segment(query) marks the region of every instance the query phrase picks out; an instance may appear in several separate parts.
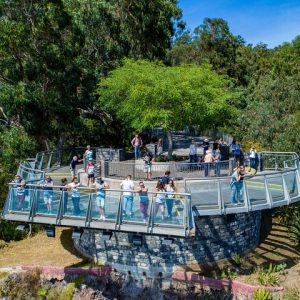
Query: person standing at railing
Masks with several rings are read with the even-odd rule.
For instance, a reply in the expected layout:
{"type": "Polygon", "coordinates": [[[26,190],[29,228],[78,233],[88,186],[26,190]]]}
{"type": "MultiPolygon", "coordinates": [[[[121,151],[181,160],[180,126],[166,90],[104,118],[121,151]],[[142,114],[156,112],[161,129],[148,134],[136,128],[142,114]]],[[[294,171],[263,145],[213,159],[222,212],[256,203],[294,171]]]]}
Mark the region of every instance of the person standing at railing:
{"type": "Polygon", "coordinates": [[[166,204],[167,208],[168,218],[171,219],[173,215],[173,208],[175,199],[175,195],[172,193],[174,193],[178,190],[177,189],[174,183],[173,179],[170,179],[167,185],[165,185],[165,190],[167,193],[166,204]]]}
{"type": "Polygon", "coordinates": [[[206,138],[205,137],[203,144],[202,142],[203,152],[204,157],[205,156],[207,151],[209,148],[210,144],[208,139],[206,138]]]}
{"type": "Polygon", "coordinates": [[[83,159],[78,159],[78,157],[77,156],[73,156],[73,159],[71,161],[69,167],[70,165],[70,171],[72,178],[73,181],[74,177],[76,177],[76,165],[78,165],[81,161],[82,163],[83,159]]]}
{"type": "Polygon", "coordinates": [[[160,209],[161,215],[161,220],[164,221],[165,217],[165,210],[166,194],[163,182],[160,179],[157,183],[156,189],[158,193],[156,194],[155,205],[155,217],[160,209]]]}
{"type": "Polygon", "coordinates": [[[98,208],[99,206],[100,216],[99,220],[104,220],[106,219],[105,214],[105,204],[106,192],[105,190],[110,188],[109,184],[106,182],[100,177],[98,177],[93,185],[93,186],[96,190],[96,204],[98,208]]]}
{"type": "Polygon", "coordinates": [[[163,186],[167,185],[170,179],[172,179],[171,174],[171,172],[169,171],[165,171],[165,173],[163,177],[162,176],[161,180],[163,184],[163,186]]]}
{"type": "Polygon", "coordinates": [[[18,202],[18,210],[23,210],[23,205],[25,197],[26,191],[26,184],[25,180],[22,180],[19,184],[19,185],[16,189],[17,196],[18,202]]]}
{"type": "Polygon", "coordinates": [[[94,175],[95,170],[95,166],[93,162],[93,158],[91,157],[90,156],[88,164],[86,166],[86,171],[88,180],[87,185],[89,188],[90,182],[90,180],[92,184],[94,184],[95,174],[94,175]]]}
{"type": "Polygon", "coordinates": [[[249,152],[249,159],[250,167],[256,169],[257,161],[257,152],[254,146],[255,145],[252,145],[249,152]]]}
{"type": "Polygon", "coordinates": [[[231,186],[231,203],[234,204],[238,204],[239,202],[243,202],[241,200],[243,185],[244,174],[242,168],[238,166],[235,170],[231,177],[230,188],[231,186]]]}
{"type": "Polygon", "coordinates": [[[204,158],[204,164],[205,176],[206,178],[209,174],[211,164],[214,160],[214,158],[212,154],[211,150],[207,150],[206,153],[205,157],[204,158]]]}
{"type": "Polygon", "coordinates": [[[147,222],[148,220],[149,215],[148,214],[149,201],[148,192],[148,188],[146,188],[143,181],[140,181],[139,184],[138,188],[134,191],[137,193],[138,193],[140,202],[140,210],[143,216],[143,222],[147,222]]]}
{"type": "Polygon", "coordinates": [[[215,171],[215,176],[220,177],[221,163],[221,154],[219,149],[216,149],[215,155],[214,155],[215,171]]]}
{"type": "Polygon", "coordinates": [[[234,157],[237,163],[238,162],[241,166],[242,164],[242,160],[241,162],[242,156],[242,148],[241,144],[239,140],[236,140],[235,143],[232,144],[232,152],[234,157]]]}
{"type": "Polygon", "coordinates": [[[71,188],[72,197],[73,207],[73,212],[75,216],[79,216],[81,212],[80,207],[80,190],[79,188],[81,184],[78,181],[77,177],[74,177],[72,181],[68,186],[70,188],[71,188]]]}
{"type": "Polygon", "coordinates": [[[62,180],[61,178],[61,186],[63,186],[59,189],[62,191],[63,195],[63,212],[65,213],[67,212],[68,198],[68,192],[67,188],[68,186],[68,182],[67,178],[63,178],[62,180]]]}
{"type": "Polygon", "coordinates": [[[194,139],[192,139],[189,149],[190,164],[191,163],[196,163],[197,161],[197,146],[194,139]]]}
{"type": "Polygon", "coordinates": [[[123,195],[123,216],[127,217],[127,207],[129,204],[129,214],[131,218],[134,214],[133,209],[133,194],[132,190],[134,190],[134,183],[133,183],[131,175],[128,175],[126,179],[122,181],[120,185],[123,190],[124,190],[123,195]]]}
{"type": "Polygon", "coordinates": [[[53,182],[52,178],[48,175],[45,179],[40,182],[40,183],[43,188],[43,193],[44,203],[47,207],[47,212],[50,214],[52,214],[52,209],[53,191],[53,182]]]}
{"type": "Polygon", "coordinates": [[[141,138],[137,133],[133,139],[132,139],[131,143],[134,148],[135,161],[136,160],[138,160],[140,155],[140,149],[143,145],[143,143],[141,138]]]}

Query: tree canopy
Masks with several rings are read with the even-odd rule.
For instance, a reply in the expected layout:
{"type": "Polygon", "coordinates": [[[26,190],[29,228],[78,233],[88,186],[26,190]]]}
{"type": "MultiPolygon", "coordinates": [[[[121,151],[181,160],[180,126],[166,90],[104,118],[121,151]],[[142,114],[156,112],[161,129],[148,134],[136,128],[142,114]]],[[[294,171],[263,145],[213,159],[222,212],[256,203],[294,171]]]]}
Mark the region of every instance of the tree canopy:
{"type": "Polygon", "coordinates": [[[234,112],[233,108],[230,104],[234,99],[234,94],[230,89],[230,81],[212,71],[209,66],[183,65],[172,67],[165,66],[161,63],[142,60],[135,61],[131,60],[125,60],[123,65],[110,73],[107,78],[101,81],[98,88],[99,98],[99,106],[109,113],[114,115],[126,125],[132,128],[141,130],[145,128],[159,126],[168,131],[172,129],[180,129],[189,124],[193,125],[196,124],[203,128],[215,128],[223,125],[231,117],[234,112]]]}

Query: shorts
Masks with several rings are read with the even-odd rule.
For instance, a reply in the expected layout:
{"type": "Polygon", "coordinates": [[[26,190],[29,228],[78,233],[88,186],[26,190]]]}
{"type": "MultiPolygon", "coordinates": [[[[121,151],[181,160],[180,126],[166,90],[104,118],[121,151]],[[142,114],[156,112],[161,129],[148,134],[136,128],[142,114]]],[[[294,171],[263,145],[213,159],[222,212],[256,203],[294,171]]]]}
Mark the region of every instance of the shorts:
{"type": "Polygon", "coordinates": [[[76,174],[75,169],[70,168],[70,172],[72,177],[75,177],[76,176],[75,172],[76,174]]]}
{"type": "Polygon", "coordinates": [[[94,174],[88,174],[88,176],[86,177],[90,178],[94,178],[94,174]]]}
{"type": "Polygon", "coordinates": [[[96,197],[96,205],[99,207],[104,207],[105,202],[105,198],[101,197],[96,197]]]}
{"type": "Polygon", "coordinates": [[[145,165],[144,168],[144,172],[146,173],[150,173],[151,171],[151,165],[145,165]]]}
{"type": "Polygon", "coordinates": [[[47,204],[47,203],[51,204],[52,203],[53,193],[51,192],[45,192],[44,195],[44,203],[47,204]]]}

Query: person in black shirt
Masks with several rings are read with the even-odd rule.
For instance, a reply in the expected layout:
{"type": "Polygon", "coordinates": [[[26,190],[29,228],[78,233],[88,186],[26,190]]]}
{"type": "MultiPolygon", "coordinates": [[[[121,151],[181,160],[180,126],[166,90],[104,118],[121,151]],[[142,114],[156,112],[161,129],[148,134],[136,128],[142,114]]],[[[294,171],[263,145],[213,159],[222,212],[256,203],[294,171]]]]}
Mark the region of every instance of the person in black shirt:
{"type": "Polygon", "coordinates": [[[73,156],[73,159],[71,161],[69,167],[70,165],[70,170],[72,178],[73,179],[76,175],[76,165],[83,161],[83,159],[81,159],[79,160],[77,156],[73,156]]]}
{"type": "Polygon", "coordinates": [[[209,148],[210,144],[208,139],[205,139],[202,145],[204,154],[205,157],[206,153],[206,152],[209,148]]]}

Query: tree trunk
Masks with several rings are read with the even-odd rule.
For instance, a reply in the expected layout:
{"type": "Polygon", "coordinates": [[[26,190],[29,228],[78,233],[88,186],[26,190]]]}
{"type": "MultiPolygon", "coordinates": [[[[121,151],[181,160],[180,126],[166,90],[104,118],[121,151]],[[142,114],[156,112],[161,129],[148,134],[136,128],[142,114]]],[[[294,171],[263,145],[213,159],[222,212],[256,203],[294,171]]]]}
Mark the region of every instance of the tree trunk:
{"type": "Polygon", "coordinates": [[[50,150],[49,140],[47,139],[48,138],[44,139],[44,141],[46,148],[47,151],[51,151],[50,150]]]}
{"type": "Polygon", "coordinates": [[[57,146],[57,150],[62,150],[62,149],[64,145],[65,137],[64,133],[62,133],[59,138],[59,140],[57,146]]]}
{"type": "Polygon", "coordinates": [[[171,160],[172,160],[173,144],[172,138],[171,131],[167,131],[168,147],[168,159],[171,160]]]}

